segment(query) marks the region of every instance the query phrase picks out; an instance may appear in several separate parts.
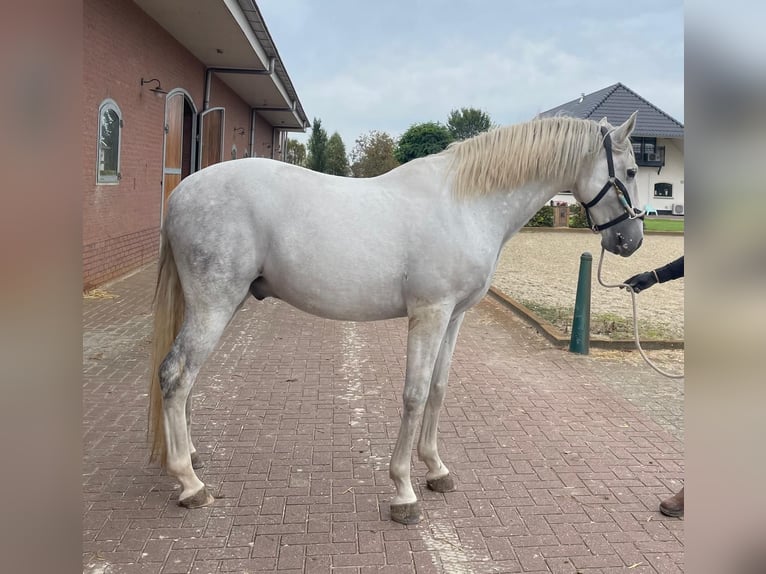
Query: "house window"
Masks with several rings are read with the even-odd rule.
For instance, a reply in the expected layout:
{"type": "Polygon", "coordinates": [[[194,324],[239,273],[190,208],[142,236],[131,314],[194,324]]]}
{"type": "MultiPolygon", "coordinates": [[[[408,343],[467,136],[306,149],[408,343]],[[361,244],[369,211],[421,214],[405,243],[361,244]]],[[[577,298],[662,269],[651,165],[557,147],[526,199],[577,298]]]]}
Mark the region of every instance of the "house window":
{"type": "Polygon", "coordinates": [[[642,166],[662,167],[665,163],[665,146],[657,146],[657,138],[653,137],[632,137],[631,140],[637,165],[642,166]]]}
{"type": "Polygon", "coordinates": [[[654,198],[672,198],[672,184],[668,183],[656,183],[654,186],[654,198]]]}
{"type": "Polygon", "coordinates": [[[97,183],[117,183],[120,178],[120,150],[122,121],[120,109],[112,99],[106,99],[99,108],[99,119],[97,159],[97,183]]]}

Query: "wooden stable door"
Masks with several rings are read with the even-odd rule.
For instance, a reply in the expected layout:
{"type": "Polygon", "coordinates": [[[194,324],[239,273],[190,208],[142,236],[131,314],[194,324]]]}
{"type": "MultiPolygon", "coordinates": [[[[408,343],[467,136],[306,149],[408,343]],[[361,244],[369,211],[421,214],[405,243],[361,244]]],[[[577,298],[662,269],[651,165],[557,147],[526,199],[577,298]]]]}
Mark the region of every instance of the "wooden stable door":
{"type": "Polygon", "coordinates": [[[169,196],[182,179],[183,154],[184,142],[184,118],[185,98],[182,93],[176,93],[166,98],[165,123],[165,141],[163,175],[163,219],[166,212],[167,203],[169,196]]]}
{"type": "Polygon", "coordinates": [[[178,92],[166,97],[165,120],[165,132],[163,178],[163,196],[162,217],[165,217],[168,199],[181,180],[190,174],[196,168],[200,169],[223,160],[224,108],[213,108],[200,114],[198,124],[199,136],[195,138],[195,111],[184,93],[178,92]],[[198,159],[198,166],[194,165],[195,151],[198,159]],[[199,149],[194,149],[196,140],[199,149]]]}
{"type": "Polygon", "coordinates": [[[202,169],[210,165],[221,162],[223,157],[224,108],[219,107],[209,109],[201,113],[199,121],[200,143],[199,158],[200,156],[199,168],[202,169]]]}

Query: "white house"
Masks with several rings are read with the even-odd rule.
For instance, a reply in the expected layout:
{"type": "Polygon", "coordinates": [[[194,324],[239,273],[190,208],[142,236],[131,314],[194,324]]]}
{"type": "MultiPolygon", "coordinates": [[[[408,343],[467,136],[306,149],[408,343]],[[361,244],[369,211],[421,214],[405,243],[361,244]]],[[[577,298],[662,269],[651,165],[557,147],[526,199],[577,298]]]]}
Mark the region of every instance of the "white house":
{"type": "MultiPolygon", "coordinates": [[[[684,215],[684,125],[621,83],[616,84],[586,95],[541,113],[538,117],[562,115],[598,121],[605,116],[612,125],[618,125],[624,122],[634,111],[638,110],[636,127],[631,137],[639,170],[637,177],[640,207],[656,211],[660,214],[684,215]]],[[[553,202],[576,203],[571,192],[564,192],[554,197],[553,202]]]]}

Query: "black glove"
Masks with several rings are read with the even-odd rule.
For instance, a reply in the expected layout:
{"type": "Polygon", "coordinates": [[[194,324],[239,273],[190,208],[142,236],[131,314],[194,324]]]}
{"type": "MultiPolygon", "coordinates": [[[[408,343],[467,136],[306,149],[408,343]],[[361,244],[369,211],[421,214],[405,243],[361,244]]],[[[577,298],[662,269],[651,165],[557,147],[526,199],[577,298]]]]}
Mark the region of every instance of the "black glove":
{"type": "Polygon", "coordinates": [[[650,271],[637,274],[631,277],[623,283],[627,284],[636,294],[652,286],[658,282],[657,278],[654,272],[650,271]]]}

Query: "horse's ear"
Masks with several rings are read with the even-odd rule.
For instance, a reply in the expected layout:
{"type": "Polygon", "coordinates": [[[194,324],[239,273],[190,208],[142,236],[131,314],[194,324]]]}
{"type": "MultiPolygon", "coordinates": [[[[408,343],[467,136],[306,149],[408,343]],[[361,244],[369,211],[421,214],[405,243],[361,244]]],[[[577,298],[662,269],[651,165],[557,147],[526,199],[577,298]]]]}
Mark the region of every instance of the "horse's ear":
{"type": "Polygon", "coordinates": [[[608,127],[609,126],[608,121],[606,116],[604,116],[598,123],[599,126],[604,126],[608,127]]]}
{"type": "Polygon", "coordinates": [[[612,137],[615,142],[624,142],[628,138],[635,128],[636,120],[637,115],[638,111],[634,111],[628,119],[621,125],[615,129],[612,133],[612,137]]]}

